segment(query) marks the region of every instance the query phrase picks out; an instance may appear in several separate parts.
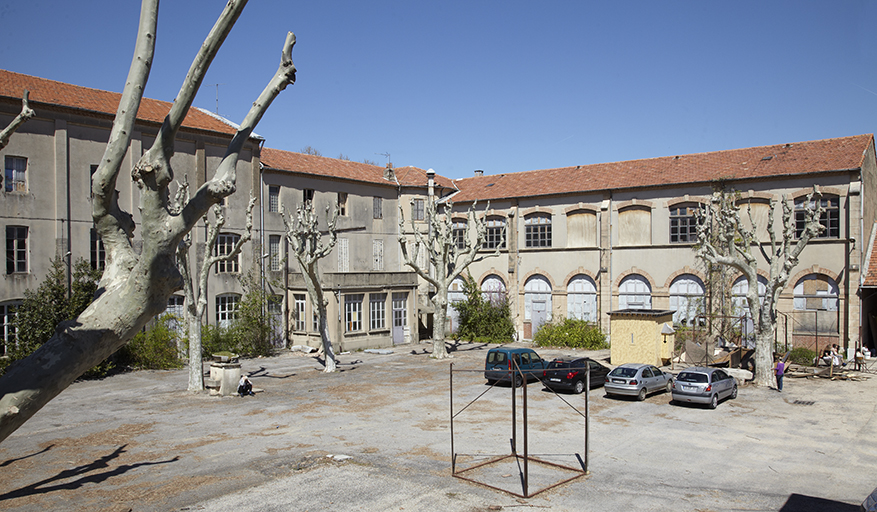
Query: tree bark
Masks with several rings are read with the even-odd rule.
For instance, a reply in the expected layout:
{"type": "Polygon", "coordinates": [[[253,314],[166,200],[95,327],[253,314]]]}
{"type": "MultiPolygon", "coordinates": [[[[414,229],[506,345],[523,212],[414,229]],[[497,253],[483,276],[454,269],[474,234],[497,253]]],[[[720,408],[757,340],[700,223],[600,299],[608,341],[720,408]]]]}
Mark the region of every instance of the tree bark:
{"type": "Polygon", "coordinates": [[[22,110],[0,133],[0,151],[7,145],[12,134],[18,130],[22,124],[36,115],[35,111],[29,107],[29,91],[25,88],[22,99],[22,110]]]}
{"type": "Polygon", "coordinates": [[[183,286],[175,261],[177,248],[183,238],[212,205],[234,192],[234,171],[240,150],[271,101],[295,78],[295,68],[290,59],[294,36],[288,36],[279,68],[248,114],[231,142],[215,178],[205,183],[177,215],[169,202],[168,187],[173,174],[169,164],[173,149],[173,137],[183,120],[212,59],[246,2],[230,0],[198,54],[153,147],[140,160],[131,175],[141,189],[143,242],[141,254],[136,253],[131,242],[134,226],[131,215],[119,208],[115,186],[124,156],[127,152],[154,53],[158,8],[158,0],[143,0],[134,56],[104,156],[93,178],[93,218],[107,250],[107,264],[96,300],[76,319],[59,325],[54,336],[32,355],[12,366],[0,380],[0,441],[6,438],[84,372],[112,354],[134,336],[151,319],[166,309],[168,297],[183,286]]]}

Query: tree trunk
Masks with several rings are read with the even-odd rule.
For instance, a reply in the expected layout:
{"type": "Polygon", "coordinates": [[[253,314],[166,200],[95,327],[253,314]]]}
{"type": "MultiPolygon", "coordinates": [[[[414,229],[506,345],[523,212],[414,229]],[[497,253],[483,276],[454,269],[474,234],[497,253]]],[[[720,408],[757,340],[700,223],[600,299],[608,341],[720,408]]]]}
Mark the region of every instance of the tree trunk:
{"type": "Polygon", "coordinates": [[[325,367],[324,372],[329,373],[336,371],[336,357],[332,345],[329,334],[327,316],[325,303],[321,296],[320,300],[319,315],[319,328],[325,360],[325,367]]]}
{"type": "Polygon", "coordinates": [[[452,357],[448,354],[445,342],[445,332],[448,305],[447,294],[447,286],[442,290],[437,290],[432,300],[434,306],[433,323],[433,348],[431,357],[437,359],[442,359],[452,357]]]}
{"type": "Polygon", "coordinates": [[[756,324],[755,379],[754,381],[755,385],[761,387],[769,387],[774,384],[773,361],[773,351],[775,332],[776,327],[775,323],[767,322],[761,322],[761,325],[756,324]]]}
{"type": "Polygon", "coordinates": [[[201,316],[187,311],[186,318],[188,326],[189,350],[189,360],[188,391],[193,392],[199,392],[205,389],[203,374],[203,355],[201,331],[201,316]]]}

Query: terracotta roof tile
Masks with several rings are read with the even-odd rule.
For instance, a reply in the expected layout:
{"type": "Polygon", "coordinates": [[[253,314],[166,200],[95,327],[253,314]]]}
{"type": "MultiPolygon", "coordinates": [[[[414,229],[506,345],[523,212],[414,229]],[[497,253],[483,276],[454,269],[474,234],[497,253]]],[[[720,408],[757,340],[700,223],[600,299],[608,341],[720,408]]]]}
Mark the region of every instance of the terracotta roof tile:
{"type": "MultiPolygon", "coordinates": [[[[384,178],[385,168],[380,166],[319,156],[310,155],[265,147],[261,154],[261,162],[267,168],[274,170],[291,172],[391,186],[426,187],[427,183],[426,171],[412,166],[393,168],[397,181],[390,181],[384,178]]],[[[452,188],[453,184],[451,180],[440,176],[435,177],[437,185],[452,188]]]]}
{"type": "Polygon", "coordinates": [[[872,227],[870,234],[868,250],[866,251],[864,269],[865,275],[862,286],[871,288],[873,287],[877,287],[877,235],[877,222],[872,227]]]}
{"type": "MultiPolygon", "coordinates": [[[[97,89],[93,89],[4,70],[0,70],[0,97],[10,98],[16,102],[20,102],[25,88],[30,91],[29,100],[31,106],[39,114],[40,104],[79,110],[96,114],[115,116],[121,94],[97,89]]],[[[183,125],[184,128],[210,131],[232,136],[236,131],[232,126],[193,107],[188,113],[183,125]]],[[[138,113],[138,120],[161,124],[173,103],[143,97],[138,113]]]]}
{"type": "Polygon", "coordinates": [[[664,186],[691,183],[704,183],[719,179],[737,180],[779,176],[788,176],[859,168],[862,164],[865,152],[873,142],[873,134],[714,152],[541,170],[495,175],[488,175],[454,180],[454,184],[462,191],[452,199],[457,202],[566,194],[606,190],[664,186]]]}

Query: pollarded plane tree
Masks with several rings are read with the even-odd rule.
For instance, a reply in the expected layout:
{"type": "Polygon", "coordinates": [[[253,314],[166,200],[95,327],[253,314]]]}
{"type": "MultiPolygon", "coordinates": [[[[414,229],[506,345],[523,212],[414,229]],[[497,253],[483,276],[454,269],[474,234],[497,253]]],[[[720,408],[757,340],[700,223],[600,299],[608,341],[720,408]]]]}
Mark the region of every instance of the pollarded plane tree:
{"type": "Polygon", "coordinates": [[[328,239],[324,243],[323,235],[318,226],[318,217],[312,202],[308,201],[296,209],[294,219],[281,204],[281,212],[292,253],[301,269],[310,301],[317,317],[325,361],[324,372],[335,372],[337,363],[328,330],[327,301],[324,296],[318,269],[318,261],[330,254],[337,241],[336,221],[339,213],[337,206],[330,219],[328,205],[326,211],[328,239]]]}
{"type": "Polygon", "coordinates": [[[12,134],[16,132],[25,122],[36,115],[35,111],[29,107],[29,91],[25,88],[22,99],[22,109],[10,123],[2,130],[0,130],[0,151],[7,145],[12,134]]]}
{"type": "MultiPolygon", "coordinates": [[[[257,199],[252,193],[246,211],[246,220],[244,232],[236,241],[229,251],[223,252],[217,250],[216,242],[221,231],[225,224],[225,217],[222,207],[213,204],[213,215],[215,220],[212,224],[205,214],[204,219],[207,230],[206,247],[204,258],[199,267],[197,261],[192,265],[189,252],[192,245],[191,233],[187,234],[179,244],[177,250],[178,267],[182,277],[186,305],[185,312],[185,319],[188,331],[188,350],[189,370],[187,391],[197,392],[205,390],[202,361],[203,356],[201,330],[203,315],[207,305],[207,285],[210,269],[219,261],[229,261],[238,257],[244,244],[252,238],[253,217],[252,213],[257,199]],[[197,287],[195,280],[197,274],[197,287]]],[[[188,184],[182,183],[177,195],[178,199],[177,203],[181,206],[188,200],[188,184]]]]}
{"type": "Polygon", "coordinates": [[[182,278],[176,264],[176,250],[183,238],[210,209],[235,191],[236,167],[240,153],[255,127],[275,97],[296,79],[291,53],[296,39],[291,32],[287,35],[278,69],[252,106],[233,137],[213,178],[202,185],[178,212],[172,207],[168,187],[174,178],[170,163],[174,148],[174,140],[212,61],[246,4],[246,0],[229,1],[199,50],[151,148],[142,155],[132,171],[132,178],[141,191],[142,248],[138,255],[132,243],[134,224],[131,214],[122,210],[118,202],[116,183],[135,126],[136,116],[154,56],[159,0],[143,0],[133,59],[104,154],[92,180],[94,224],[106,248],[107,261],[95,301],[74,320],[60,324],[52,338],[33,354],[12,367],[0,380],[0,442],[7,437],[84,372],[123,346],[150,320],[165,310],[169,296],[182,287],[182,278]]]}
{"type": "Polygon", "coordinates": [[[773,343],[777,326],[777,304],[780,294],[787,284],[800,255],[811,239],[819,235],[825,227],[819,222],[824,210],[819,200],[820,195],[816,187],[807,197],[807,205],[803,211],[803,229],[796,229],[795,213],[788,197],[784,195],[780,202],[782,208],[781,231],[777,232],[775,225],[777,201],[773,200],[770,204],[766,230],[769,240],[766,244],[759,241],[756,235],[757,227],[749,207],[748,211],[749,227],[743,224],[735,194],[723,191],[714,193],[711,203],[703,208],[698,215],[698,256],[712,264],[731,267],[744,276],[748,284],[746,297],[748,308],[753,320],[756,341],[755,366],[756,370],[755,385],[767,387],[773,383],[773,343]],[[759,296],[758,275],[759,253],[770,272],[762,301],[759,296]]]}
{"type": "Polygon", "coordinates": [[[485,216],[478,217],[475,212],[476,202],[469,208],[462,246],[458,244],[459,239],[454,237],[454,225],[452,217],[453,204],[449,202],[445,204],[443,213],[439,213],[433,201],[429,200],[426,209],[426,220],[428,224],[428,231],[426,237],[416,226],[414,219],[411,221],[414,238],[413,251],[409,249],[411,242],[404,232],[404,214],[400,205],[399,240],[405,264],[412,268],[417,274],[436,289],[430,300],[434,309],[433,334],[433,348],[431,357],[441,359],[449,357],[445,343],[445,321],[449,304],[448,299],[448,289],[455,279],[471,264],[500,254],[499,249],[503,244],[498,243],[494,252],[487,254],[478,254],[485,244],[487,229],[485,216]],[[426,268],[421,267],[420,251],[424,251],[426,256],[426,268]]]}

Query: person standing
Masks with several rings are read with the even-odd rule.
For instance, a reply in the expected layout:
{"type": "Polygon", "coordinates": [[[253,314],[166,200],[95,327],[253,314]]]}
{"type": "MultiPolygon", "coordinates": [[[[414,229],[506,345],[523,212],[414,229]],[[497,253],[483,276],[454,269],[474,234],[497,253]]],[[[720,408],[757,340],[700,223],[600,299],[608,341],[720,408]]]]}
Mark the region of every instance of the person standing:
{"type": "Polygon", "coordinates": [[[783,388],[783,378],[785,371],[786,367],[786,363],[781,359],[777,359],[775,366],[775,373],[777,386],[777,390],[781,392],[783,388]]]}

